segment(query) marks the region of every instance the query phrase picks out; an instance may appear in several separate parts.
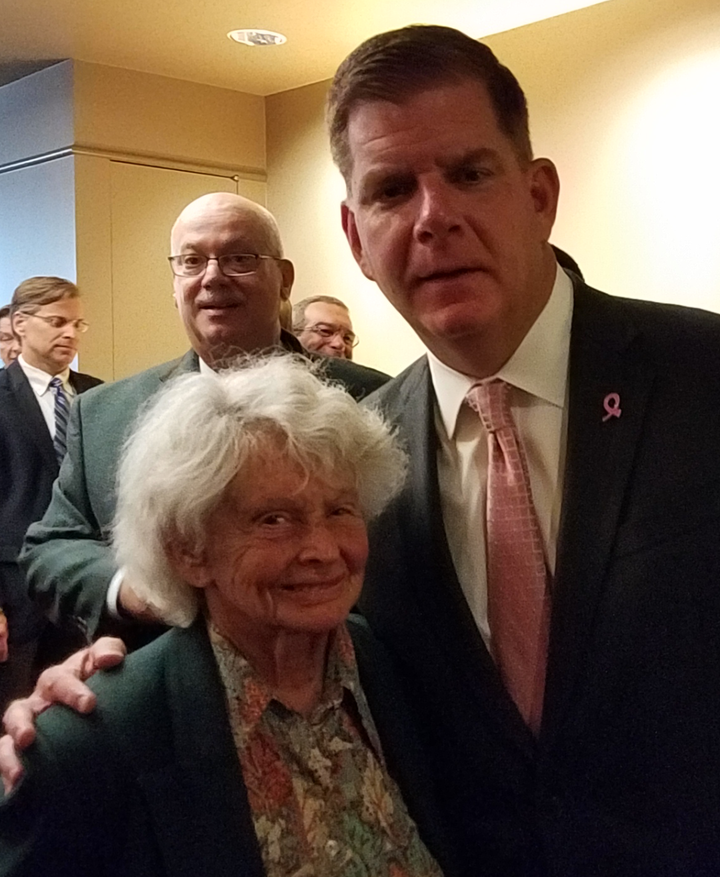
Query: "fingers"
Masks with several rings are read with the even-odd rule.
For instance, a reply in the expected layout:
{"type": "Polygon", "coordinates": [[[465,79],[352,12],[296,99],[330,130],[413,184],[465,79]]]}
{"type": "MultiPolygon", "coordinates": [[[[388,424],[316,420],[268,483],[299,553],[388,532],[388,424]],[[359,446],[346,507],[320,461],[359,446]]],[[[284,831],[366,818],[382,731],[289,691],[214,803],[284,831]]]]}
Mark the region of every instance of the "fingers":
{"type": "Polygon", "coordinates": [[[28,698],[13,701],[8,707],[3,717],[3,724],[7,733],[15,745],[22,749],[27,748],[35,738],[35,730],[34,723],[37,715],[45,709],[48,704],[40,700],[37,695],[33,694],[28,698]]]}
{"type": "Polygon", "coordinates": [[[86,650],[88,654],[84,657],[83,674],[81,678],[86,679],[98,669],[107,669],[119,665],[124,659],[126,655],[126,648],[122,640],[112,637],[101,637],[86,650]]]}
{"type": "Polygon", "coordinates": [[[35,722],[38,716],[53,703],[62,703],[81,713],[90,713],[96,705],[96,697],[84,682],[99,669],[105,669],[118,665],[124,660],[126,649],[121,640],[104,636],[92,645],[73,654],[61,664],[47,669],[38,677],[35,689],[29,697],[11,702],[2,719],[7,735],[0,739],[0,772],[6,793],[12,788],[22,774],[22,766],[15,747],[19,750],[27,748],[36,737],[35,722]]]}
{"type": "Polygon", "coordinates": [[[28,700],[36,711],[35,716],[52,704],[61,703],[81,713],[88,713],[94,708],[96,701],[94,694],[83,681],[91,676],[95,669],[85,669],[89,662],[85,654],[77,653],[64,663],[47,669],[38,678],[35,690],[28,700]]]}
{"type": "Polygon", "coordinates": [[[37,716],[54,703],[62,703],[81,713],[88,713],[94,709],[96,701],[95,694],[83,683],[99,669],[109,668],[122,662],[126,652],[124,644],[118,639],[106,637],[99,640],[91,646],[76,652],[59,665],[48,668],[39,676],[33,693],[27,698],[15,701],[8,707],[3,720],[6,731],[20,748],[25,748],[34,740],[35,734],[34,724],[37,716]]]}
{"type": "Polygon", "coordinates": [[[23,766],[16,752],[12,738],[8,735],[0,737],[0,772],[4,791],[7,796],[10,793],[21,777],[23,773],[23,766]]]}
{"type": "Polygon", "coordinates": [[[18,754],[34,741],[36,734],[34,724],[36,717],[50,704],[34,693],[28,698],[13,701],[8,707],[3,718],[3,723],[7,732],[5,736],[0,737],[0,773],[5,794],[9,794],[23,774],[23,767],[18,754]]]}

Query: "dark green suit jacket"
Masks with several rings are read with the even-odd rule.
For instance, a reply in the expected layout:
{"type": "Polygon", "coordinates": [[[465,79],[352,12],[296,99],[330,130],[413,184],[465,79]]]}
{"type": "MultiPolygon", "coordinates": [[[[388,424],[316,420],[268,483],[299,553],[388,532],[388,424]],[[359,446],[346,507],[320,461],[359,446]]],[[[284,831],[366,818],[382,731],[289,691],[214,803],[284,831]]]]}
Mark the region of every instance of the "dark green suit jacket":
{"type": "MultiPolygon", "coordinates": [[[[85,718],[63,707],[55,707],[39,718],[37,741],[26,755],[26,776],[15,793],[0,805],[0,876],[21,877],[262,877],[264,871],[239,763],[226,712],[223,688],[202,619],[189,629],[174,629],[129,657],[120,669],[96,675],[91,683],[99,698],[95,713],[85,718]]],[[[378,729],[387,763],[425,842],[445,870],[446,877],[454,873],[425,774],[424,761],[383,653],[361,618],[350,622],[362,684],[378,729]]]]}
{"type": "MultiPolygon", "coordinates": [[[[147,370],[137,375],[102,387],[79,398],[73,407],[68,430],[68,451],[44,518],[28,530],[22,562],[25,567],[31,595],[43,610],[69,627],[79,630],[88,642],[105,633],[122,636],[130,648],[144,644],[165,628],[113,620],[105,610],[107,590],[117,568],[108,542],[116,503],[115,483],[117,467],[122,445],[143,405],[174,376],[199,369],[197,354],[190,352],[182,358],[147,370]]],[[[358,400],[390,379],[385,374],[347,361],[305,354],[322,362],[327,378],[343,385],[358,400]]],[[[283,346],[291,352],[305,353],[294,337],[283,333],[283,346]]]]}

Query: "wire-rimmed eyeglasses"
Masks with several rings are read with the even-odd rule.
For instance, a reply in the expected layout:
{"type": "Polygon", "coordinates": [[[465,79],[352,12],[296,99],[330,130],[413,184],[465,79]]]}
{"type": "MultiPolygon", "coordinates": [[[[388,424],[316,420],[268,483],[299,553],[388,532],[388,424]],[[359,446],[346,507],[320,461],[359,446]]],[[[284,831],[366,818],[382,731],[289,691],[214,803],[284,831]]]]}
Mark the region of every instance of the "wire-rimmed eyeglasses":
{"type": "Polygon", "coordinates": [[[345,345],[353,348],[357,346],[359,342],[358,336],[350,330],[345,329],[339,326],[327,323],[316,323],[305,327],[304,331],[309,331],[325,339],[329,339],[336,336],[340,336],[345,345]]]}
{"type": "Polygon", "coordinates": [[[196,253],[186,253],[167,257],[172,270],[176,276],[193,277],[204,273],[210,261],[216,261],[221,272],[226,276],[232,277],[251,274],[257,271],[261,260],[272,260],[279,261],[279,257],[261,254],[239,253],[224,254],[218,257],[209,257],[196,253]]]}
{"type": "Polygon", "coordinates": [[[18,311],[26,316],[40,319],[55,329],[62,329],[71,324],[75,330],[80,333],[84,333],[89,329],[89,325],[84,319],[68,319],[59,315],[45,315],[18,311]]]}

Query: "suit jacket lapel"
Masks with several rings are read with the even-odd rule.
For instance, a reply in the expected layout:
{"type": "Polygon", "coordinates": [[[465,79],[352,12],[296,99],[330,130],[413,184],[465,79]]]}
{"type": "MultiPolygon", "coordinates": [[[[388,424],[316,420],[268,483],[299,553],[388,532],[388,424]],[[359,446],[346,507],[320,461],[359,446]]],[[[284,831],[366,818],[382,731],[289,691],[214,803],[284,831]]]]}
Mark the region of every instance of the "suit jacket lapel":
{"type": "MultiPolygon", "coordinates": [[[[483,642],[456,575],[443,524],[437,468],[437,443],[434,393],[427,360],[423,358],[418,364],[413,380],[408,380],[404,388],[406,396],[398,421],[407,442],[411,465],[407,490],[409,501],[401,503],[404,513],[400,521],[402,544],[412,546],[413,578],[414,595],[420,604],[423,617],[427,619],[427,637],[437,640],[437,630],[452,632],[441,645],[451,658],[458,681],[505,737],[513,740],[530,756],[534,741],[503,685],[495,664],[483,642]]],[[[425,639],[417,647],[425,648],[425,639]]]]}
{"type": "Polygon", "coordinates": [[[163,383],[181,374],[199,371],[199,359],[197,354],[194,350],[190,350],[180,358],[167,363],[167,368],[159,374],[159,381],[163,383]]]}
{"type": "Polygon", "coordinates": [[[19,364],[15,361],[7,368],[7,375],[11,392],[22,415],[17,424],[17,428],[25,432],[29,440],[36,445],[50,471],[57,473],[58,468],[57,459],[52,440],[38,401],[32,388],[19,364]]]}
{"type": "Polygon", "coordinates": [[[173,756],[167,765],[143,775],[140,780],[153,817],[160,848],[169,873],[177,877],[193,877],[210,869],[215,877],[264,877],[264,870],[238,757],[228,721],[221,681],[204,628],[204,622],[201,618],[191,629],[177,632],[174,652],[166,658],[167,694],[173,738],[173,756]]]}
{"type": "Polygon", "coordinates": [[[558,724],[584,668],[594,620],[611,554],[653,379],[653,369],[644,359],[636,326],[624,312],[622,302],[578,284],[575,293],[569,368],[569,411],[564,490],[553,597],[553,607],[542,736],[558,724]],[[618,394],[617,406],[618,416],[607,415],[606,400],[609,394],[618,394]]]}

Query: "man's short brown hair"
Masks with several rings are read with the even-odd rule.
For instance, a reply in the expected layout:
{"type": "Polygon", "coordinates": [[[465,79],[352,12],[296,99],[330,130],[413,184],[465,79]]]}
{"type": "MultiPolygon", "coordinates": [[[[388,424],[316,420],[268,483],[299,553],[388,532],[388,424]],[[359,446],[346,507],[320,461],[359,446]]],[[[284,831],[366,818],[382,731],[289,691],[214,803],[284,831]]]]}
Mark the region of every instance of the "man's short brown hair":
{"type": "Polygon", "coordinates": [[[12,315],[21,312],[29,314],[35,313],[44,305],[53,303],[67,297],[76,298],[80,296],[79,288],[69,280],[53,276],[34,276],[23,281],[14,291],[10,306],[12,315]]]}
{"type": "Polygon", "coordinates": [[[499,127],[512,141],[519,159],[524,163],[532,160],[527,105],[524,93],[512,72],[502,65],[487,46],[453,28],[431,25],[413,25],[369,38],[350,54],[338,68],[328,96],[327,117],[333,159],[349,187],[352,165],[347,134],[350,114],[355,107],[363,102],[388,101],[397,104],[423,91],[469,79],[477,81],[487,89],[499,127]]]}

